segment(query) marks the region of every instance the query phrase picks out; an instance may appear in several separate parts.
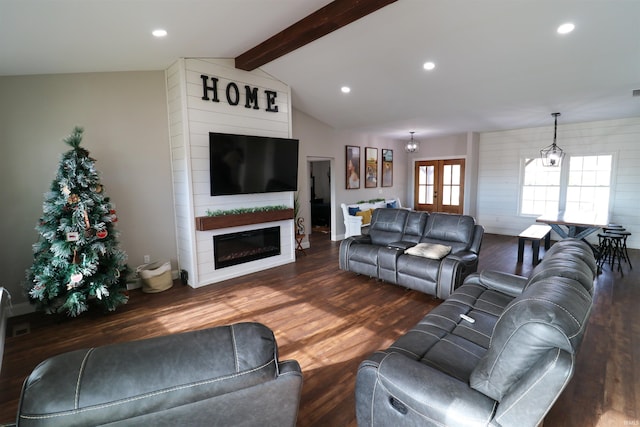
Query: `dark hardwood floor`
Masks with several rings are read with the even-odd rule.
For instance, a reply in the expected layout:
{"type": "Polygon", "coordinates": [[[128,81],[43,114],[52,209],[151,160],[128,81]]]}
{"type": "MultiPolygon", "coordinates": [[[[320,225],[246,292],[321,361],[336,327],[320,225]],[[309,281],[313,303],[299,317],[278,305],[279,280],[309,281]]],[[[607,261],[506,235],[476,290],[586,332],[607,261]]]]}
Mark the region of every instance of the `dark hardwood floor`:
{"type": "MultiPolygon", "coordinates": [[[[433,297],[337,269],[339,242],[330,242],[326,234],[311,235],[312,247],[294,263],[194,290],[177,282],[170,290],[157,294],[145,294],[138,290],[130,291],[130,302],[115,312],[104,315],[90,312],[76,319],[59,318],[35,313],[10,319],[0,380],[0,423],[14,421],[22,382],[32,369],[45,358],[69,350],[132,340],[243,321],[259,321],[273,329],[279,344],[281,359],[297,359],[302,367],[304,380],[298,420],[298,426],[355,426],[354,395],[355,374],[360,361],[373,351],[386,347],[441,302],[433,297]],[[13,329],[30,332],[12,337],[13,329]]],[[[593,311],[577,362],[576,374],[545,420],[544,426],[619,426],[640,424],[640,316],[637,309],[640,299],[640,250],[631,250],[631,257],[635,270],[624,269],[624,277],[607,269],[597,279],[593,311]]],[[[526,248],[524,264],[516,264],[517,237],[485,235],[481,254],[480,269],[492,269],[525,275],[532,271],[530,245],[526,248]]]]}

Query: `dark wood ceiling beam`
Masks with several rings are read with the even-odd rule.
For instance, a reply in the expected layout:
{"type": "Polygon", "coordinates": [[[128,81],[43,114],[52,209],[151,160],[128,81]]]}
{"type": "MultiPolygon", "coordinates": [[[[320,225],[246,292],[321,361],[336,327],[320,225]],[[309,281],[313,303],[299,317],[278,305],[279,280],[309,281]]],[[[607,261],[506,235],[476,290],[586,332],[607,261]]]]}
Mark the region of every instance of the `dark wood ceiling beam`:
{"type": "Polygon", "coordinates": [[[381,8],[397,1],[398,0],[336,0],[311,14],[277,34],[235,58],[235,64],[236,68],[249,71],[253,70],[303,46],[353,22],[381,8]]]}

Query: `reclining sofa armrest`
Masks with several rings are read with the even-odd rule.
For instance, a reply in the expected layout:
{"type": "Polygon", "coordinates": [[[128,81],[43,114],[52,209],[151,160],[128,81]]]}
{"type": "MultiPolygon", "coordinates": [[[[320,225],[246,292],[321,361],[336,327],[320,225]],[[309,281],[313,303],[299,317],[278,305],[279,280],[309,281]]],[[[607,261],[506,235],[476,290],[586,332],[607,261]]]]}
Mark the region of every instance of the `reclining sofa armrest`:
{"type": "Polygon", "coordinates": [[[510,425],[527,426],[535,427],[541,424],[544,418],[566,386],[573,373],[575,367],[573,356],[562,349],[550,349],[546,355],[536,362],[502,399],[496,411],[495,420],[500,425],[506,426],[510,425]]]}
{"type": "Polygon", "coordinates": [[[345,271],[349,271],[349,265],[348,261],[349,259],[350,249],[352,245],[363,244],[371,244],[371,240],[370,236],[366,235],[356,236],[348,237],[342,240],[340,245],[339,252],[339,268],[345,271]]]}
{"type": "Polygon", "coordinates": [[[477,254],[479,254],[481,247],[482,242],[484,233],[484,227],[480,225],[476,224],[474,228],[474,234],[472,243],[469,249],[471,251],[477,254]]]}
{"type": "Polygon", "coordinates": [[[522,293],[528,282],[528,278],[508,273],[489,270],[483,270],[482,272],[472,274],[465,278],[464,283],[471,283],[480,285],[490,289],[498,291],[511,296],[516,297],[522,293]]]}
{"type": "Polygon", "coordinates": [[[448,298],[455,289],[461,285],[461,274],[464,267],[461,261],[450,255],[442,259],[440,265],[440,270],[438,276],[436,287],[436,297],[444,300],[448,298]]]}
{"type": "Polygon", "coordinates": [[[454,290],[461,285],[465,277],[477,270],[478,257],[475,253],[468,251],[462,251],[455,254],[448,255],[441,260],[440,271],[438,277],[436,296],[441,299],[447,299],[454,290]]]}
{"type": "Polygon", "coordinates": [[[378,352],[360,365],[356,381],[356,413],[359,426],[419,425],[424,423],[426,419],[434,420],[433,424],[452,426],[488,425],[492,417],[496,404],[494,400],[477,391],[470,388],[468,384],[445,373],[399,353],[390,353],[378,352]]]}

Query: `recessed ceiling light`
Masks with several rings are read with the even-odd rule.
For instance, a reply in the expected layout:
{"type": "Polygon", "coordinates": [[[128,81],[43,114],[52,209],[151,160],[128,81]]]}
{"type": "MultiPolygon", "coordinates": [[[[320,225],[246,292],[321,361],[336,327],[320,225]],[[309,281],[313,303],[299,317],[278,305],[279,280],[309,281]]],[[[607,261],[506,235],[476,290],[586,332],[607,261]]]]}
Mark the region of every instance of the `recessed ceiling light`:
{"type": "Polygon", "coordinates": [[[152,35],[159,38],[167,36],[167,31],[163,29],[157,29],[152,31],[152,35]]]}
{"type": "Polygon", "coordinates": [[[557,32],[560,34],[567,34],[571,32],[575,29],[575,25],[572,23],[564,23],[558,27],[557,32]]]}
{"type": "Polygon", "coordinates": [[[343,93],[350,93],[351,89],[351,88],[347,86],[345,86],[341,87],[342,94],[343,93]]]}
{"type": "Polygon", "coordinates": [[[430,61],[423,63],[423,68],[426,70],[433,70],[435,67],[435,63],[430,61]]]}

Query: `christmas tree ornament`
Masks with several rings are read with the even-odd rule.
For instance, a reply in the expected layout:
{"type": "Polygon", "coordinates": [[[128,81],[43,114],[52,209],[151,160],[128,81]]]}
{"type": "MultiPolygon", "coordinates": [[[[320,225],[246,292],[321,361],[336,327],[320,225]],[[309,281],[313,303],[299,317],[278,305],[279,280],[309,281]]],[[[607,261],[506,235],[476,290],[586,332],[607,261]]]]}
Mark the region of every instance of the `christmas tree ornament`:
{"type": "Polygon", "coordinates": [[[83,277],[83,274],[79,272],[76,273],[70,276],[70,280],[72,284],[76,284],[82,281],[83,277]]]}
{"type": "Polygon", "coordinates": [[[43,213],[36,227],[40,237],[34,246],[33,263],[27,271],[27,279],[24,283],[30,301],[38,309],[50,314],[60,313],[75,317],[94,306],[102,310],[112,311],[129,300],[126,290],[126,278],[130,270],[126,263],[126,253],[120,249],[116,234],[110,230],[106,219],[115,218],[115,211],[99,182],[100,176],[95,167],[95,161],[81,145],[83,130],[76,127],[72,133],[65,141],[72,149],[62,154],[56,176],[50,187],[51,191],[45,194],[43,205],[43,213]],[[91,220],[95,218],[101,218],[106,223],[98,222],[92,227],[91,220]],[[99,244],[90,239],[98,233],[101,240],[99,244]]]}

